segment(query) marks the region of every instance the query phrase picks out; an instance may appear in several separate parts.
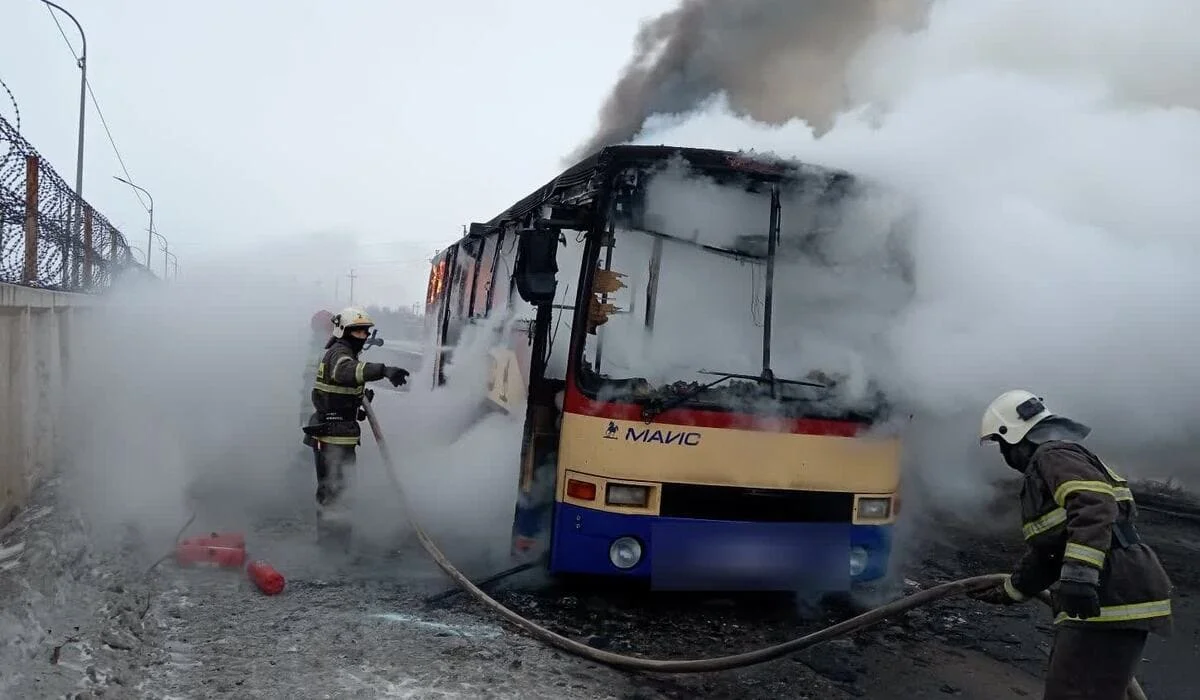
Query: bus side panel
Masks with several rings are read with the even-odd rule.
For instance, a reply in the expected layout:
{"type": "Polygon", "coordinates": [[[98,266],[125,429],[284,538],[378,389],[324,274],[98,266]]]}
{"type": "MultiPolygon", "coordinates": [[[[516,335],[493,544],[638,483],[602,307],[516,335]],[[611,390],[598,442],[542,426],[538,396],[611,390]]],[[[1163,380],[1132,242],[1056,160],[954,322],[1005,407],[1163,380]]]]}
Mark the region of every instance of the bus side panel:
{"type": "Polygon", "coordinates": [[[487,389],[487,399],[498,408],[508,413],[523,410],[526,402],[531,356],[531,350],[525,329],[518,325],[510,333],[506,344],[497,345],[489,350],[490,362],[487,389]]]}

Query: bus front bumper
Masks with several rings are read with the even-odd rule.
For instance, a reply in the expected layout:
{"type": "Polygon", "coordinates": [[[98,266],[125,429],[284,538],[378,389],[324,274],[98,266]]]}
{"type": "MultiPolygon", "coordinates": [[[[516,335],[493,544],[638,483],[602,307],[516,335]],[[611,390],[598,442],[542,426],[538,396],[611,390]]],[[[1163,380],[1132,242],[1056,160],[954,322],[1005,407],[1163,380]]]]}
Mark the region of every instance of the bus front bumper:
{"type": "Polygon", "coordinates": [[[620,514],[594,510],[558,502],[554,504],[554,526],[549,569],[553,573],[596,574],[648,579],[653,588],[668,590],[738,590],[843,591],[880,578],[886,574],[891,543],[891,525],[853,525],[849,523],[795,523],[723,521],[620,514]]]}

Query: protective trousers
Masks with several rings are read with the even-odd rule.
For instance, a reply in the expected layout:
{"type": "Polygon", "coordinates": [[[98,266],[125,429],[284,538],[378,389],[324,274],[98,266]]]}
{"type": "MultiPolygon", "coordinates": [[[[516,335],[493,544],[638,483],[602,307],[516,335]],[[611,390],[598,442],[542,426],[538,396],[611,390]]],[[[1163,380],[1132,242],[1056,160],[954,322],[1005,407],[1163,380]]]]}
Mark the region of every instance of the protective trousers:
{"type": "Polygon", "coordinates": [[[1140,660],[1148,635],[1145,630],[1062,627],[1057,629],[1051,655],[1043,700],[1126,700],[1126,690],[1140,660]]]}
{"type": "Polygon", "coordinates": [[[354,446],[335,445],[316,441],[313,447],[314,458],[318,484],[316,495],[317,502],[322,506],[334,505],[346,488],[346,471],[354,466],[356,459],[356,450],[354,446]]]}

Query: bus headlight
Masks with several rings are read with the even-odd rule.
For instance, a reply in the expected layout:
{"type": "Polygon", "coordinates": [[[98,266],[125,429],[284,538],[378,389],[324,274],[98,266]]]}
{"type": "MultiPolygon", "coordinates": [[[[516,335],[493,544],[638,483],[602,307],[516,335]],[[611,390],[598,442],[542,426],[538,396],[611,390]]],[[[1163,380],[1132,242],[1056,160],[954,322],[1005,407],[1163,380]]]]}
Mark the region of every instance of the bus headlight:
{"type": "Polygon", "coordinates": [[[635,538],[626,536],[614,540],[610,546],[609,553],[610,562],[616,567],[623,570],[632,568],[638,564],[642,556],[642,546],[635,538]]]}
{"type": "Polygon", "coordinates": [[[858,519],[871,520],[886,520],[891,514],[891,498],[860,498],[857,505],[858,515],[858,519]]]}
{"type": "Polygon", "coordinates": [[[849,561],[850,573],[851,577],[860,575],[867,568],[868,558],[868,553],[863,547],[851,547],[849,561]]]}

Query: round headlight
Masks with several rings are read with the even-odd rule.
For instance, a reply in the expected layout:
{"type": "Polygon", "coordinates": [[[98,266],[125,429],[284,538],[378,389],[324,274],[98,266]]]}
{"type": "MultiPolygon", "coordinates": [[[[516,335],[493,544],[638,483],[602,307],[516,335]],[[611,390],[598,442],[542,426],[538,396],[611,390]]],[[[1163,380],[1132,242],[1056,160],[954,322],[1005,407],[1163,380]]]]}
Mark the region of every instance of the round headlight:
{"type": "Polygon", "coordinates": [[[610,562],[619,569],[630,569],[638,564],[642,556],[642,545],[634,538],[626,536],[614,540],[610,546],[609,553],[610,562]]]}
{"type": "Polygon", "coordinates": [[[866,569],[868,562],[868,553],[863,547],[852,547],[850,550],[850,556],[849,561],[850,573],[851,577],[860,575],[866,569]]]}

